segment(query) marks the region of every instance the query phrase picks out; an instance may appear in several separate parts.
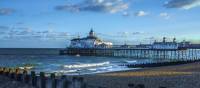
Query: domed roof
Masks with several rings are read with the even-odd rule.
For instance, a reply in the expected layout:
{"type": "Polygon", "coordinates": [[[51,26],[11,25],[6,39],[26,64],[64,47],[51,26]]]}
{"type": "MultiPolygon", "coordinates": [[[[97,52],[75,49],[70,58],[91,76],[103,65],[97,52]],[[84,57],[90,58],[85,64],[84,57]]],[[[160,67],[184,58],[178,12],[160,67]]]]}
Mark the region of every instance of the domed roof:
{"type": "Polygon", "coordinates": [[[94,29],[91,29],[88,36],[84,38],[75,38],[70,41],[74,41],[83,40],[88,40],[93,39],[97,41],[103,41],[96,36],[95,35],[94,31],[92,30],[94,29]]]}

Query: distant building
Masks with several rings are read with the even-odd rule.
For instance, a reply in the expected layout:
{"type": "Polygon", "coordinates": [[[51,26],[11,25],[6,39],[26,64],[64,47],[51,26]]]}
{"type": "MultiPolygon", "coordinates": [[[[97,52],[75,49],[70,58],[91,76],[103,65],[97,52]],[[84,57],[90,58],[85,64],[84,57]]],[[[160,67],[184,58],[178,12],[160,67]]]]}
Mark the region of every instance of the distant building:
{"type": "Polygon", "coordinates": [[[192,44],[188,41],[183,40],[183,41],[179,43],[179,46],[182,47],[190,47],[191,45],[192,44]]]}
{"type": "Polygon", "coordinates": [[[179,48],[179,44],[177,43],[175,37],[172,42],[168,42],[166,41],[166,37],[163,37],[163,41],[161,42],[159,42],[155,41],[152,45],[152,49],[178,49],[179,48]]]}
{"type": "Polygon", "coordinates": [[[110,42],[105,42],[98,38],[95,34],[93,30],[92,28],[91,31],[90,31],[88,36],[83,38],[78,38],[80,37],[72,39],[71,41],[70,48],[111,48],[113,44],[110,42]]]}
{"type": "Polygon", "coordinates": [[[135,46],[137,47],[135,48],[151,48],[153,46],[150,44],[140,44],[135,46]]]}

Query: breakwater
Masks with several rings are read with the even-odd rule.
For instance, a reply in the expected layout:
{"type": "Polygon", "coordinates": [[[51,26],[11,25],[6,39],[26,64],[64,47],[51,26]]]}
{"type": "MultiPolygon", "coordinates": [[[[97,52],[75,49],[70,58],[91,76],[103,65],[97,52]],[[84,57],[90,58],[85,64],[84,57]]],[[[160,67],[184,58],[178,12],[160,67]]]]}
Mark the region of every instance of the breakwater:
{"type": "Polygon", "coordinates": [[[125,64],[122,66],[126,66],[130,68],[144,68],[149,67],[147,68],[152,67],[156,67],[167,66],[178,65],[191,63],[198,62],[200,61],[199,59],[194,59],[192,60],[178,61],[172,61],[158,62],[153,62],[143,63],[139,63],[133,64],[135,63],[131,64],[125,64]]]}
{"type": "MultiPolygon", "coordinates": [[[[104,85],[99,86],[93,85],[90,84],[86,82],[83,76],[68,76],[64,75],[60,76],[56,76],[54,73],[48,74],[43,73],[45,72],[39,72],[41,73],[37,74],[33,71],[30,72],[30,73],[26,70],[21,70],[17,68],[16,69],[10,68],[0,68],[0,75],[3,76],[9,77],[9,78],[22,83],[31,85],[36,88],[109,88],[104,85]]],[[[127,83],[127,88],[146,88],[144,84],[141,84],[127,83]]],[[[161,86],[157,88],[167,88],[162,86],[161,86]]]]}
{"type": "Polygon", "coordinates": [[[21,70],[17,68],[16,69],[8,68],[0,68],[0,75],[2,75],[10,78],[17,81],[27,84],[29,84],[37,88],[86,88],[83,82],[83,77],[74,76],[74,77],[69,78],[68,79],[66,75],[58,76],[57,76],[53,73],[49,74],[45,74],[45,72],[41,72],[38,74],[35,73],[35,71],[28,72],[27,70],[21,70]]]}

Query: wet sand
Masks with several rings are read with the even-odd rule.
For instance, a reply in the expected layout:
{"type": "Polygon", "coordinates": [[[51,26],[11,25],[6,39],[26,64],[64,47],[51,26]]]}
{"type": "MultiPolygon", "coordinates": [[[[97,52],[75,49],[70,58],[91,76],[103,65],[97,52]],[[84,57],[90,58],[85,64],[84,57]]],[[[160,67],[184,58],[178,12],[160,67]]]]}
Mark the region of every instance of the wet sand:
{"type": "MultiPolygon", "coordinates": [[[[99,74],[92,75],[88,75],[84,76],[85,79],[88,84],[89,85],[93,88],[103,87],[110,88],[129,88],[128,84],[136,85],[140,84],[144,84],[145,86],[145,88],[157,88],[161,87],[172,88],[199,88],[200,86],[200,62],[196,62],[196,63],[185,64],[183,65],[171,66],[161,67],[147,68],[140,70],[134,70],[118,72],[114,72],[99,74]]],[[[134,88],[135,87],[130,87],[130,88],[134,88]]]]}

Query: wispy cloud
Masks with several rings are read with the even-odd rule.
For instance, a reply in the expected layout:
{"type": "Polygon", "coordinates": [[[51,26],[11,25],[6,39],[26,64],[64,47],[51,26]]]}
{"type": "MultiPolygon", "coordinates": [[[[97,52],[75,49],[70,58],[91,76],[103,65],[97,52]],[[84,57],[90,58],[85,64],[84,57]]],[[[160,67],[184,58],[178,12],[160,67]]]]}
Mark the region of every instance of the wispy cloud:
{"type": "Polygon", "coordinates": [[[141,35],[145,33],[143,32],[119,32],[117,33],[118,35],[116,36],[121,37],[128,37],[137,35],[141,35]]]}
{"type": "Polygon", "coordinates": [[[14,9],[8,8],[0,8],[0,15],[9,15],[13,13],[14,11],[14,9]]]}
{"type": "Polygon", "coordinates": [[[159,14],[159,16],[165,19],[170,19],[171,16],[167,13],[165,12],[163,12],[159,14]]]}
{"type": "Polygon", "coordinates": [[[136,11],[135,16],[139,16],[139,17],[148,15],[148,13],[144,11],[143,12],[142,10],[137,12],[136,11]]]}
{"type": "Polygon", "coordinates": [[[122,13],[123,16],[130,16],[130,13],[125,11],[125,12],[122,13]]]}
{"type": "Polygon", "coordinates": [[[171,1],[165,3],[167,4],[163,5],[168,8],[176,8],[189,9],[200,6],[200,0],[169,0],[171,1]]]}
{"type": "Polygon", "coordinates": [[[28,27],[16,27],[12,28],[5,26],[0,26],[0,39],[3,40],[1,39],[6,40],[4,39],[9,40],[7,39],[11,40],[15,39],[24,40],[36,39],[39,40],[61,40],[59,39],[63,40],[67,39],[69,37],[67,32],[57,32],[52,30],[40,31],[35,31],[28,27]]]}
{"type": "Polygon", "coordinates": [[[122,16],[129,17],[134,17],[132,16],[141,17],[149,15],[149,13],[145,11],[141,10],[135,12],[131,11],[124,11],[122,14],[122,16]]]}
{"type": "Polygon", "coordinates": [[[76,12],[87,11],[94,12],[98,12],[113,13],[121,12],[128,9],[129,8],[129,4],[123,0],[85,0],[81,2],[76,4],[72,4],[64,5],[56,6],[56,8],[54,9],[59,10],[65,11],[76,12]]]}
{"type": "Polygon", "coordinates": [[[0,26],[0,31],[4,31],[9,30],[9,27],[7,26],[0,26]]]}

